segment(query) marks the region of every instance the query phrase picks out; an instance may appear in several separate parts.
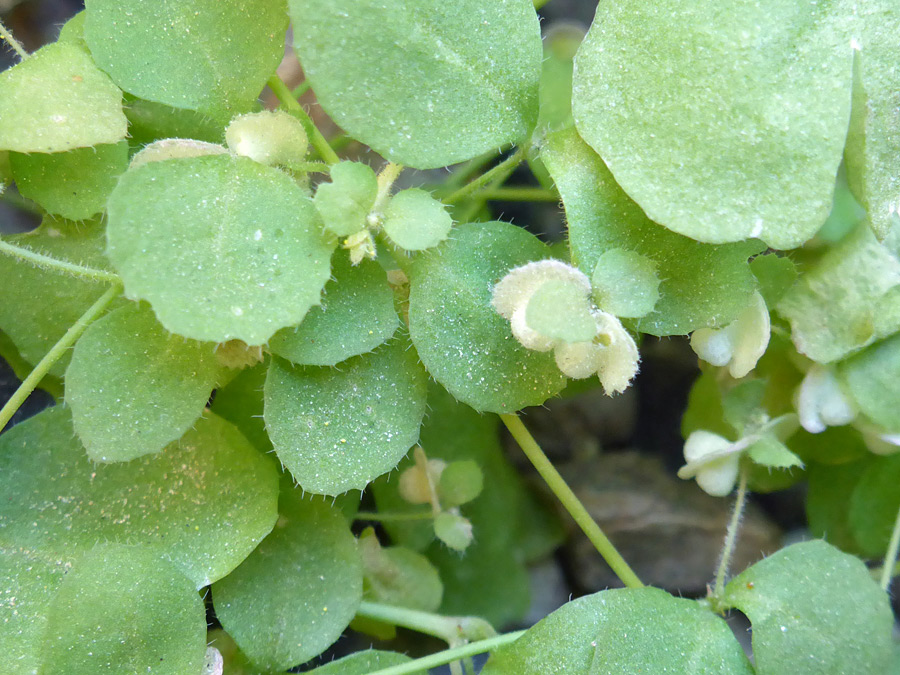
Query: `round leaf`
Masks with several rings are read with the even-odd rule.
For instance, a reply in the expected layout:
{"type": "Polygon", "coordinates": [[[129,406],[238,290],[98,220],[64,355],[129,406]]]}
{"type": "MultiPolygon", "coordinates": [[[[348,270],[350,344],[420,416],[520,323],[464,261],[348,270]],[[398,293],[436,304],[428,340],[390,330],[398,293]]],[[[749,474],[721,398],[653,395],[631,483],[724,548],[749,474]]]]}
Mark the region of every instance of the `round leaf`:
{"type": "Polygon", "coordinates": [[[91,324],[76,344],[71,362],[66,372],[66,401],[71,408],[74,426],[91,460],[98,462],[126,461],[162,450],[167,444],[181,437],[203,412],[219,373],[219,368],[211,346],[167,333],[159,324],[148,307],[130,303],[91,324]]]}
{"type": "Polygon", "coordinates": [[[397,329],[399,321],[394,305],[394,298],[383,269],[375,261],[363,260],[358,266],[352,266],[347,255],[335,255],[334,260],[333,279],[326,284],[320,307],[313,307],[298,327],[281,329],[268,343],[271,352],[300,365],[334,365],[351,357],[371,351],[389,339],[397,329]]]}
{"type": "Polygon", "coordinates": [[[400,546],[381,547],[373,531],[369,530],[360,537],[359,544],[364,570],[364,597],[369,600],[395,606],[406,607],[427,612],[436,612],[441,604],[443,588],[438,572],[424,555],[400,546]]]}
{"type": "Polygon", "coordinates": [[[708,243],[724,243],[758,236],[774,248],[795,248],[811,237],[826,219],[831,208],[835,178],[842,156],[850,115],[852,50],[839,13],[845,6],[838,2],[820,3],[799,11],[794,2],[732,3],[724,6],[716,0],[697,0],[687,7],[677,0],[648,3],[601,2],[591,28],[576,57],[573,90],[573,113],[580,134],[602,157],[621,186],[653,220],[680,234],[708,243]]]}
{"type": "MultiPolygon", "coordinates": [[[[392,652],[370,649],[352,654],[336,660],[310,671],[308,675],[366,675],[377,670],[408,663],[413,659],[403,654],[392,652]]],[[[414,675],[425,675],[425,671],[417,671],[414,675]]]]}
{"type": "Polygon", "coordinates": [[[109,201],[108,256],[122,276],[127,296],[149,301],[162,324],[172,332],[195,339],[221,342],[238,338],[251,345],[264,344],[279,328],[298,324],[312,306],[319,303],[321,289],[329,277],[333,242],[325,242],[313,204],[287,174],[245,158],[225,154],[148,163],[124,174],[109,201]]]}
{"type": "Polygon", "coordinates": [[[585,291],[569,282],[560,280],[550,280],[543,283],[533,294],[526,307],[525,318],[528,327],[546,338],[560,339],[570,343],[590,341],[598,334],[597,320],[592,315],[590,302],[585,291]]]}
{"type": "Polygon", "coordinates": [[[900,336],[896,335],[887,340],[871,347],[841,364],[841,372],[855,401],[866,416],[889,432],[900,432],[900,336]]]}
{"type": "Polygon", "coordinates": [[[847,518],[856,542],[864,553],[871,557],[882,556],[886,552],[894,524],[900,511],[900,491],[897,487],[900,482],[900,453],[889,456],[874,458],[861,475],[850,498],[847,518]]]}
{"type": "Polygon", "coordinates": [[[408,251],[420,251],[435,246],[446,238],[452,226],[452,218],[442,203],[434,198],[425,190],[414,188],[400,191],[392,197],[385,212],[383,228],[388,237],[398,246],[408,251]]]}
{"type": "Polygon", "coordinates": [[[472,460],[462,460],[449,463],[444,469],[441,474],[438,486],[438,494],[441,505],[445,508],[450,508],[470,502],[479,496],[483,488],[483,474],[477,463],[472,460]]]}
{"type": "Polygon", "coordinates": [[[394,468],[418,438],[420,425],[425,412],[426,378],[414,352],[402,340],[383,346],[374,352],[346,362],[338,369],[319,367],[296,367],[274,358],[265,385],[265,419],[268,431],[278,456],[304,490],[320,494],[336,495],[351,489],[362,489],[378,476],[394,468]]]}
{"type": "Polygon", "coordinates": [[[231,424],[213,415],[205,414],[187,434],[160,454],[123,463],[98,466],[90,461],[76,438],[67,409],[57,405],[22,423],[0,436],[0,490],[4,496],[4,508],[0,516],[0,543],[14,542],[17,547],[27,547],[70,560],[102,541],[154,545],[200,588],[234,569],[271,529],[276,519],[277,477],[274,465],[256,451],[231,424]]]}
{"type": "Polygon", "coordinates": [[[283,57],[284,38],[288,23],[283,0],[243,0],[238,3],[223,3],[216,0],[159,0],[147,3],[140,0],[87,0],[84,35],[95,60],[122,89],[142,98],[180,108],[209,111],[233,107],[246,110],[253,103],[283,57]]]}
{"type": "Polygon", "coordinates": [[[303,499],[301,491],[293,488],[288,479],[283,479],[279,508],[281,516],[275,529],[235,571],[213,585],[212,592],[217,616],[248,658],[258,667],[273,671],[283,671],[316,656],[338,639],[357,611],[362,595],[362,567],[356,542],[342,513],[323,499],[303,499]]]}
{"type": "Polygon", "coordinates": [[[434,518],[434,528],[436,537],[441,540],[444,544],[454,550],[462,552],[466,550],[473,540],[472,524],[465,518],[450,512],[441,512],[434,518]]]}
{"type": "Polygon", "coordinates": [[[344,0],[289,0],[294,30],[295,48],[320,103],[341,128],[392,161],[422,169],[438,167],[460,162],[526,136],[536,123],[542,48],[539,24],[530,0],[499,0],[486,4],[478,0],[395,2],[344,0]]]}
{"type": "Polygon", "coordinates": [[[539,405],[562,390],[566,379],[556,366],[552,354],[535,352],[524,347],[512,336],[508,322],[491,307],[492,287],[513,268],[548,256],[548,251],[534,236],[513,225],[495,222],[463,225],[455,229],[454,237],[416,260],[410,274],[411,281],[409,314],[410,332],[419,354],[429,373],[457,398],[478,410],[502,413],[511,412],[530,405],[539,405]]]}
{"type": "Polygon", "coordinates": [[[660,281],[656,272],[656,265],[651,259],[633,251],[620,248],[611,248],[601,254],[594,268],[591,278],[593,296],[601,309],[620,317],[642,317],[652,312],[659,298],[659,289],[660,281]]]}
{"type": "Polygon", "coordinates": [[[84,49],[74,43],[55,43],[38,50],[26,60],[0,74],[0,150],[23,152],[57,153],[77,148],[116,143],[125,137],[128,123],[122,110],[122,94],[107,75],[100,71],[84,49]]]}
{"type": "Polygon", "coordinates": [[[49,213],[73,220],[83,220],[105,210],[106,202],[118,179],[128,166],[128,145],[125,141],[115,144],[105,144],[90,148],[82,148],[54,154],[27,154],[11,153],[10,162],[19,193],[39,204],[49,213]]]}
{"type": "Polygon", "coordinates": [[[373,206],[377,195],[378,187],[376,175],[369,166],[358,162],[345,161],[334,165],[330,170],[331,182],[319,184],[314,197],[314,203],[327,229],[338,236],[349,236],[366,227],[366,218],[373,206]]]}
{"type": "Polygon", "coordinates": [[[497,650],[483,669],[482,675],[512,675],[524,673],[583,673],[593,675],[618,675],[622,673],[677,673],[687,675],[750,675],[754,672],[731,630],[724,621],[693,601],[673,597],[660,589],[649,588],[608,590],[571,601],[542,620],[515,642],[497,650]]]}
{"type": "Polygon", "coordinates": [[[155,549],[108,544],[97,547],[79,560],[65,577],[50,606],[42,653],[43,665],[40,672],[47,675],[98,675],[102,673],[147,672],[162,675],[181,675],[200,672],[204,663],[206,647],[206,615],[203,602],[190,581],[171,563],[160,559],[155,549]]]}
{"type": "Polygon", "coordinates": [[[892,650],[891,635],[893,620],[887,596],[875,583],[865,566],[859,559],[841,552],[822,541],[811,541],[790,546],[758,562],[731,581],[726,588],[725,599],[728,606],[740,609],[751,620],[756,671],[759,675],[790,673],[797,675],[828,673],[881,673],[886,671],[892,650]]]}

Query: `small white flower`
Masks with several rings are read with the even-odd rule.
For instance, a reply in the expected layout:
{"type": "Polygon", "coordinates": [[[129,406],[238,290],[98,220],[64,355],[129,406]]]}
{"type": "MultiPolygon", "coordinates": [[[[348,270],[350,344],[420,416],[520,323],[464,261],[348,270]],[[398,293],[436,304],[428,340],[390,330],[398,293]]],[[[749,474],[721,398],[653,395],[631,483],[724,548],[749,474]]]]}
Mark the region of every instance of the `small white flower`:
{"type": "Polygon", "coordinates": [[[806,431],[813,434],[823,432],[829,426],[839,426],[847,424],[855,419],[857,412],[855,404],[844,392],[840,383],[831,370],[821,365],[814,365],[806,374],[797,392],[796,407],[801,424],[806,431]]]}
{"type": "Polygon", "coordinates": [[[727,496],[732,491],[737,480],[741,453],[748,445],[744,442],[733,442],[717,434],[702,429],[691,433],[684,444],[684,454],[687,464],[679,470],[678,476],[684,479],[695,478],[698,484],[704,491],[713,496],[727,496]]]}
{"type": "Polygon", "coordinates": [[[742,378],[753,369],[761,356],[765,353],[770,337],[770,317],[764,300],[760,292],[754,292],[750,303],[730,324],[720,329],[703,328],[694,331],[691,337],[691,347],[700,358],[716,366],[728,366],[730,375],[735,378],[742,378]]]}

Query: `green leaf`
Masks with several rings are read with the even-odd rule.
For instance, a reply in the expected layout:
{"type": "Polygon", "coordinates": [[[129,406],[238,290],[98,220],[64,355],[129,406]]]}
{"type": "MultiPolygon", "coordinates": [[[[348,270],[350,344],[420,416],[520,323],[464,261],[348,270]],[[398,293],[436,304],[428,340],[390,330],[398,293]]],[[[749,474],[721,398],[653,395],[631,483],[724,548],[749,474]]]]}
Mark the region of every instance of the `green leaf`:
{"type": "Polygon", "coordinates": [[[244,113],[251,106],[282,59],[285,33],[288,25],[284,0],[246,0],[239,3],[222,3],[215,0],[161,0],[149,3],[138,0],[87,0],[84,34],[94,58],[122,89],[142,98],[180,108],[213,112],[233,107],[244,113]]]}
{"type": "Polygon", "coordinates": [[[795,283],[799,275],[796,265],[787,257],[783,257],[773,254],[756,256],[750,263],[750,268],[759,283],[759,289],[768,307],[775,307],[784,295],[795,283]]]}
{"type": "Polygon", "coordinates": [[[900,491],[897,487],[900,482],[900,453],[894,455],[874,458],[869,464],[857,483],[850,498],[848,520],[855,539],[866,556],[873,557],[883,556],[887,549],[893,526],[900,511],[900,491]]]}
{"type": "Polygon", "coordinates": [[[109,200],[108,256],[121,275],[129,298],[148,300],[162,323],[169,331],[194,339],[221,342],[238,338],[251,345],[264,344],[278,329],[299,323],[311,307],[319,303],[321,289],[329,277],[331,253],[335,244],[321,237],[321,225],[311,201],[287,174],[245,158],[226,155],[209,156],[148,163],[124,174],[109,200]]]}
{"type": "Polygon", "coordinates": [[[841,364],[840,371],[849,388],[852,397],[866,416],[889,432],[900,432],[900,335],[896,335],[884,341],[870,347],[841,364]]]}
{"type": "Polygon", "coordinates": [[[11,153],[10,160],[17,187],[21,194],[42,206],[47,212],[73,220],[86,219],[104,210],[106,202],[120,175],[124,173],[128,165],[128,144],[124,141],[114,144],[108,144],[51,154],[29,154],[11,153]]]}
{"type": "MultiPolygon", "coordinates": [[[[366,675],[377,670],[408,663],[413,659],[400,653],[370,649],[354,653],[309,671],[309,675],[366,675]]],[[[425,675],[425,671],[419,671],[413,675],[425,675]]]]}
{"type": "Polygon", "coordinates": [[[751,242],[720,246],[702,244],[667,230],[649,220],[642,210],[616,183],[602,159],[571,129],[553,134],[549,137],[542,153],[543,160],[553,177],[565,204],[572,260],[586,275],[592,275],[601,257],[610,250],[621,249],[639,254],[656,264],[659,298],[651,312],[633,323],[638,331],[660,336],[687,333],[697,328],[726,325],[745,308],[756,283],[746,263],[748,258],[763,248],[751,242]]]}
{"type": "Polygon", "coordinates": [[[157,140],[174,138],[193,139],[213,143],[222,143],[224,130],[230,119],[230,113],[212,115],[168,106],[163,104],[132,97],[126,97],[125,114],[128,119],[130,139],[133,145],[140,147],[157,140]]]}
{"type": "Polygon", "coordinates": [[[896,67],[896,54],[890,46],[891,37],[900,30],[900,8],[889,0],[882,0],[855,7],[857,18],[854,41],[856,49],[854,63],[853,106],[845,156],[848,180],[852,190],[866,208],[872,227],[880,239],[886,239],[893,231],[900,234],[900,223],[897,216],[900,191],[900,146],[896,131],[900,117],[900,75],[896,67]]]}
{"type": "Polygon", "coordinates": [[[421,169],[440,167],[459,162],[525,137],[535,125],[538,111],[538,87],[542,54],[539,23],[530,0],[499,0],[486,4],[477,0],[458,0],[450,4],[437,0],[397,3],[349,0],[289,0],[296,51],[321,105],[342,129],[392,161],[421,169]]]}
{"type": "Polygon", "coordinates": [[[267,434],[263,417],[264,404],[263,399],[263,390],[268,367],[266,363],[241,370],[226,386],[217,388],[211,407],[212,412],[235,425],[241,432],[259,451],[268,453],[273,448],[267,434]]]}
{"type": "Polygon", "coordinates": [[[526,307],[525,319],[528,327],[547,338],[560,339],[570,343],[590,341],[598,334],[597,321],[591,313],[591,306],[586,292],[581,288],[568,281],[552,279],[543,283],[532,295],[526,307]]]}
{"type": "Polygon", "coordinates": [[[216,613],[223,626],[255,665],[266,670],[283,671],[316,656],[338,639],[355,614],[362,598],[363,572],[356,541],[342,513],[321,498],[304,499],[301,490],[293,488],[288,478],[283,478],[279,504],[280,518],[275,528],[236,570],[213,585],[212,592],[216,613]]]}
{"type": "Polygon", "coordinates": [[[783,297],[776,310],[790,322],[793,342],[799,352],[820,363],[828,363],[842,358],[848,354],[900,329],[900,314],[897,310],[900,288],[900,261],[876,240],[867,225],[863,224],[854,232],[824,254],[783,297]]]}
{"type": "Polygon", "coordinates": [[[659,289],[660,281],[656,272],[656,265],[651,259],[633,251],[620,248],[613,248],[607,250],[600,255],[594,268],[591,278],[593,296],[600,308],[617,316],[639,318],[652,312],[659,298],[659,289]]]}
{"type": "Polygon", "coordinates": [[[74,43],[55,43],[43,47],[26,60],[0,74],[0,149],[26,153],[30,152],[53,153],[91,146],[116,143],[126,137],[127,121],[122,111],[122,94],[107,75],[99,70],[84,49],[74,43]]]}
{"type": "Polygon", "coordinates": [[[276,518],[277,477],[274,465],[251,446],[232,425],[211,414],[205,414],[181,440],[168,446],[163,453],[123,463],[97,466],[86,457],[66,409],[58,405],[10,429],[0,437],[0,491],[4,496],[4,508],[0,516],[0,544],[35,550],[70,561],[100,541],[154,545],[200,588],[234,569],[272,528],[276,518]]]}
{"type": "Polygon", "coordinates": [[[483,670],[481,675],[512,675],[526,673],[569,673],[581,675],[610,675],[624,673],[656,673],[752,675],[753,670],[727,624],[694,601],[673,597],[658,588],[608,590],[571,601],[542,620],[515,642],[496,650],[483,670]]]}
{"type": "Polygon", "coordinates": [[[580,135],[602,156],[620,185],[652,219],[681,234],[708,243],[725,243],[758,236],[774,248],[795,248],[814,235],[830,211],[835,178],[840,163],[849,122],[852,52],[840,15],[845,6],[839,2],[820,3],[801,11],[795,3],[780,1],[723,5],[715,0],[698,0],[686,8],[677,0],[652,3],[603,2],[576,57],[572,108],[580,135]]]}
{"type": "Polygon", "coordinates": [[[803,461],[775,437],[766,435],[761,438],[748,448],[748,455],[755,464],[765,467],[780,469],[786,469],[794,467],[803,467],[803,461]]]}
{"type": "Polygon", "coordinates": [[[885,673],[892,651],[891,635],[893,620],[887,596],[877,585],[860,559],[841,552],[823,541],[811,541],[790,546],[758,562],[732,580],[726,587],[724,600],[728,606],[739,609],[751,620],[754,656],[758,675],[792,673],[796,675],[828,673],[885,673]]]}
{"type": "Polygon", "coordinates": [[[426,377],[418,362],[414,350],[410,350],[403,339],[383,346],[371,354],[357,357],[343,364],[340,370],[322,367],[296,367],[274,358],[265,384],[265,419],[267,428],[278,456],[304,490],[319,494],[337,495],[351,489],[362,489],[378,476],[394,468],[419,437],[419,428],[425,412],[426,377]]]}
{"type": "Polygon", "coordinates": [[[236,154],[248,157],[263,164],[271,166],[277,165],[292,168],[301,168],[305,160],[308,147],[308,139],[302,123],[293,115],[284,111],[264,111],[241,115],[232,120],[225,132],[225,141],[229,148],[236,154]]]}
{"type": "Polygon", "coordinates": [[[167,333],[159,324],[148,307],[130,303],[91,324],[76,344],[71,362],[66,372],[66,401],[71,408],[74,426],[92,461],[105,463],[126,461],[162,450],[167,444],[180,438],[203,412],[220,371],[212,346],[167,333]]]}
{"type": "Polygon", "coordinates": [[[472,526],[468,519],[450,512],[446,511],[438,514],[434,520],[434,528],[436,537],[451,549],[461,552],[466,550],[473,540],[472,526]]]}
{"type": "Polygon", "coordinates": [[[457,398],[478,410],[502,413],[511,412],[530,405],[539,405],[562,390],[565,380],[551,354],[528,350],[512,337],[509,323],[491,307],[492,287],[513,268],[548,256],[549,251],[533,235],[506,223],[494,222],[462,225],[455,229],[453,238],[416,260],[411,270],[409,321],[411,337],[426,368],[432,376],[457,398]]]}
{"type": "Polygon", "coordinates": [[[437,245],[448,237],[452,224],[452,219],[445,206],[426,191],[418,188],[413,188],[400,191],[392,197],[385,212],[383,227],[386,234],[397,246],[408,251],[420,251],[437,245]]]}
{"type": "Polygon", "coordinates": [[[389,339],[395,332],[399,324],[392,290],[380,265],[373,261],[363,260],[358,266],[352,266],[347,255],[335,255],[333,263],[333,278],[326,284],[320,307],[313,307],[298,327],[281,329],[269,342],[269,351],[300,365],[334,365],[351,357],[371,351],[389,339]]]}
{"type": "Polygon", "coordinates": [[[79,560],[65,577],[49,608],[46,632],[44,636],[41,673],[48,675],[97,675],[101,673],[150,672],[162,675],[181,675],[201,672],[206,648],[206,615],[204,606],[192,583],[175,565],[159,558],[158,551],[150,548],[105,544],[97,547],[79,560]]]}
{"type": "Polygon", "coordinates": [[[395,606],[406,607],[427,612],[436,612],[440,606],[443,593],[443,587],[437,571],[428,559],[422,554],[400,546],[381,547],[373,530],[369,529],[359,538],[359,546],[362,559],[364,574],[363,585],[364,597],[369,600],[395,606]]]}
{"type": "Polygon", "coordinates": [[[331,182],[319,184],[314,197],[314,203],[327,229],[337,236],[345,237],[353,234],[366,227],[366,219],[374,204],[378,190],[377,178],[374,172],[368,165],[357,162],[346,161],[333,165],[330,170],[331,182]]]}
{"type": "Polygon", "coordinates": [[[849,553],[861,554],[859,545],[856,541],[849,518],[851,499],[855,489],[874,456],[870,454],[856,461],[834,465],[810,462],[808,472],[808,485],[805,508],[810,532],[813,536],[823,538],[833,545],[849,553]]]}
{"type": "Polygon", "coordinates": [[[81,10],[64,23],[60,30],[57,42],[74,42],[86,48],[88,47],[84,41],[83,31],[85,16],[85,12],[81,10]]]}
{"type": "Polygon", "coordinates": [[[440,502],[443,508],[450,508],[470,502],[478,497],[482,492],[484,479],[483,474],[478,464],[473,460],[452,461],[446,466],[441,474],[439,483],[437,487],[440,502]]]}
{"type": "MultiPolygon", "coordinates": [[[[0,259],[0,286],[3,290],[3,300],[0,304],[0,327],[12,340],[24,359],[35,365],[80,317],[106,290],[108,284],[74,277],[64,273],[35,267],[31,263],[7,256],[0,259]]],[[[95,221],[82,224],[46,217],[39,228],[29,233],[4,237],[9,243],[62,260],[87,265],[104,270],[110,268],[103,255],[104,233],[101,223],[95,221]]],[[[68,352],[51,368],[50,373],[57,376],[63,376],[70,357],[68,352]]]]}

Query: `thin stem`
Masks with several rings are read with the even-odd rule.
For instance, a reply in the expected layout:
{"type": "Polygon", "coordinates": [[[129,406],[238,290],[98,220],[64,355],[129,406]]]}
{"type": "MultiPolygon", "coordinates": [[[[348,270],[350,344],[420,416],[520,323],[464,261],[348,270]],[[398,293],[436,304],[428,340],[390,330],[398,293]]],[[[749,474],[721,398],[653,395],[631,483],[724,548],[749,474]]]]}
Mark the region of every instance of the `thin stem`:
{"type": "Polygon", "coordinates": [[[623,558],[552,464],[520,419],[515,414],[500,414],[501,419],[533,465],[606,562],[627,588],[640,588],[644,585],[623,558]]]}
{"type": "Polygon", "coordinates": [[[553,191],[538,187],[522,186],[520,187],[503,187],[492,189],[485,189],[479,196],[485,200],[502,201],[537,202],[557,202],[560,200],[559,195],[553,191]]]}
{"type": "Polygon", "coordinates": [[[736,499],[731,519],[727,528],[726,535],[716,576],[713,597],[720,600],[724,590],[725,579],[732,557],[746,501],[747,487],[747,469],[741,465],[736,499]]]}
{"type": "Polygon", "coordinates": [[[270,88],[288,112],[294,115],[302,124],[314,147],[324,161],[329,164],[338,163],[340,159],[304,109],[293,96],[287,86],[276,73],[267,82],[270,88]]]}
{"type": "Polygon", "coordinates": [[[492,151],[471,159],[455,168],[441,186],[440,189],[447,190],[448,194],[460,186],[473,175],[483,168],[486,164],[492,160],[497,156],[497,152],[492,151]]]}
{"type": "Polygon", "coordinates": [[[297,170],[309,173],[329,173],[330,169],[329,165],[323,162],[304,162],[294,166],[297,170]]]}
{"type": "Polygon", "coordinates": [[[374,512],[357,512],[353,519],[357,521],[391,522],[428,520],[432,519],[434,515],[431,510],[426,511],[406,512],[388,512],[384,513],[374,512]]]}
{"type": "Polygon", "coordinates": [[[397,164],[392,162],[388,162],[379,173],[377,177],[378,190],[375,201],[370,212],[378,215],[382,211],[390,195],[391,189],[394,183],[399,176],[403,169],[403,165],[397,164]]]}
{"type": "Polygon", "coordinates": [[[120,293],[122,289],[119,284],[114,284],[75,322],[34,368],[13,394],[0,411],[0,432],[4,429],[14,414],[38,385],[51,368],[77,340],[85,330],[106,308],[120,293]]]}
{"type": "Polygon", "coordinates": [[[421,672],[431,668],[447,664],[466,657],[489,652],[497,648],[513,642],[521,637],[527,631],[517,631],[497,636],[446,650],[402,664],[371,672],[369,675],[408,675],[421,672]]]}
{"type": "Polygon", "coordinates": [[[302,82],[291,91],[292,98],[298,99],[304,94],[311,88],[311,84],[309,80],[305,80],[302,82]]]}
{"type": "Polygon", "coordinates": [[[446,204],[452,204],[459,201],[477,191],[484,186],[489,184],[496,178],[502,176],[504,180],[512,171],[515,167],[525,159],[525,149],[520,147],[517,151],[501,162],[492,168],[458,189],[443,200],[446,204]]]}
{"type": "Polygon", "coordinates": [[[119,283],[120,279],[115,273],[88,267],[60,260],[7,242],[0,239],[0,253],[4,253],[32,263],[39,267],[70,274],[74,276],[101,282],[114,283],[119,283]]]}
{"type": "Polygon", "coordinates": [[[0,21],[0,37],[10,45],[23,61],[31,56],[24,48],[14,37],[10,31],[0,21]]]}
{"type": "Polygon", "coordinates": [[[899,510],[895,521],[887,552],[885,558],[880,584],[883,590],[888,591],[900,551],[900,510],[899,510]]]}
{"type": "Polygon", "coordinates": [[[406,628],[442,639],[452,647],[468,641],[473,637],[490,636],[495,634],[493,627],[486,621],[477,617],[457,617],[440,615],[407,608],[363,601],[356,612],[358,616],[406,628]]]}

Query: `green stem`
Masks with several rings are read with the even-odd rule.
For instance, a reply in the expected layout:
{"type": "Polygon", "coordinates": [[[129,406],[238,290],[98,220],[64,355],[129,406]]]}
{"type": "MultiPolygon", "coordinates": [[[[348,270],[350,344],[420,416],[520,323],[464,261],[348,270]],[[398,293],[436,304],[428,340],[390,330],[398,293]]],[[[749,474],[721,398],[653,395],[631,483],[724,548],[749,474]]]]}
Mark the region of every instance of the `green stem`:
{"type": "Polygon", "coordinates": [[[330,169],[329,165],[323,162],[305,162],[292,166],[298,170],[309,173],[329,173],[330,169]]]}
{"type": "Polygon", "coordinates": [[[511,414],[500,414],[501,419],[533,465],[544,480],[610,567],[627,588],[640,588],[644,585],[623,558],[552,464],[518,416],[511,414]]]}
{"type": "Polygon", "coordinates": [[[456,617],[439,615],[412,609],[371,602],[362,601],[357,612],[358,616],[406,628],[444,640],[452,647],[468,641],[473,637],[496,635],[493,627],[486,621],[477,617],[456,617]]]}
{"type": "Polygon", "coordinates": [[[894,570],[900,551],[900,510],[899,510],[896,518],[885,559],[884,565],[881,578],[881,588],[887,592],[890,586],[894,570]]]}
{"type": "Polygon", "coordinates": [[[114,284],[75,322],[34,368],[13,394],[0,411],[0,432],[4,429],[14,414],[38,385],[51,368],[77,340],[85,330],[106,308],[121,292],[122,288],[119,284],[114,284]]]}
{"type": "Polygon", "coordinates": [[[473,175],[482,169],[485,165],[496,157],[498,153],[496,151],[492,151],[474,158],[458,166],[452,171],[450,175],[441,185],[439,190],[445,190],[448,194],[459,187],[473,175]]]}
{"type": "Polygon", "coordinates": [[[268,85],[287,111],[294,115],[302,124],[313,146],[325,162],[329,164],[338,163],[340,159],[304,109],[293,96],[291,91],[276,73],[268,81],[268,85]]]}
{"type": "Polygon", "coordinates": [[[21,60],[28,59],[30,55],[18,41],[14,37],[10,31],[0,21],[0,37],[8,43],[19,56],[21,60]]]}
{"type": "Polygon", "coordinates": [[[14,245],[0,239],[0,253],[4,253],[26,261],[43,268],[70,274],[74,276],[88,279],[94,281],[110,283],[117,283],[121,280],[115,273],[88,267],[64,261],[14,245]]]}
{"type": "Polygon", "coordinates": [[[516,152],[492,168],[458,189],[443,200],[446,204],[453,204],[467,197],[493,181],[500,176],[505,180],[515,167],[525,159],[525,149],[520,147],[516,152]]]}
{"type": "Polygon", "coordinates": [[[304,94],[311,88],[311,84],[309,80],[305,80],[296,87],[291,91],[291,95],[294,100],[298,99],[304,94]]]}
{"type": "Polygon", "coordinates": [[[466,657],[489,652],[497,648],[513,642],[521,637],[527,631],[516,631],[443,651],[402,664],[371,672],[367,675],[408,675],[425,671],[432,668],[450,663],[466,657]]]}
{"type": "Polygon", "coordinates": [[[432,519],[434,515],[431,510],[426,511],[408,512],[387,512],[383,513],[375,512],[357,512],[353,519],[357,521],[390,522],[428,520],[432,519]]]}
{"type": "Polygon", "coordinates": [[[558,194],[553,191],[538,187],[520,186],[522,187],[503,187],[492,189],[485,189],[479,196],[485,200],[504,201],[535,202],[558,202],[560,199],[558,194]]]}
{"type": "Polygon", "coordinates": [[[740,473],[736,499],[731,519],[727,528],[726,535],[719,563],[713,592],[713,596],[717,601],[721,599],[724,592],[725,579],[733,555],[741,520],[746,503],[747,485],[747,469],[742,465],[740,469],[740,473]]]}

